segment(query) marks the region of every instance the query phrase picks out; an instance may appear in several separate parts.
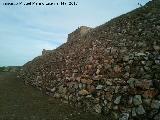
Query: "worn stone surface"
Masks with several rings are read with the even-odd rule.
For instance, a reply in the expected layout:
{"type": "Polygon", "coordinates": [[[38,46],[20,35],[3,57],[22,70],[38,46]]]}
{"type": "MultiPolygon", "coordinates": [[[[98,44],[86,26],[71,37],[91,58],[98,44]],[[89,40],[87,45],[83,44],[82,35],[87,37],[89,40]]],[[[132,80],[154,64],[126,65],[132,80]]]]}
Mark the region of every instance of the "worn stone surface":
{"type": "Polygon", "coordinates": [[[138,105],[142,104],[142,100],[140,95],[135,95],[133,99],[133,101],[134,105],[138,105]]]}
{"type": "Polygon", "coordinates": [[[160,108],[160,101],[156,100],[153,100],[151,104],[151,108],[158,109],[160,108]]]}
{"type": "Polygon", "coordinates": [[[98,104],[94,106],[94,110],[98,113],[101,113],[102,107],[98,104]]]}
{"type": "Polygon", "coordinates": [[[136,111],[136,109],[134,108],[132,108],[132,113],[131,113],[133,117],[137,116],[136,111]]]}
{"type": "Polygon", "coordinates": [[[20,72],[20,76],[24,79],[25,83],[32,85],[37,88],[44,91],[48,94],[61,100],[72,104],[85,110],[92,111],[99,113],[104,113],[111,116],[111,118],[124,120],[143,119],[158,119],[159,110],[157,116],[151,115],[153,110],[158,110],[160,106],[159,102],[160,98],[160,46],[160,0],[152,0],[146,4],[146,5],[126,14],[120,16],[102,25],[95,28],[90,28],[83,26],[68,35],[68,41],[56,49],[51,51],[44,50],[42,55],[25,64],[22,71],[20,72]]]}
{"type": "Polygon", "coordinates": [[[145,112],[145,111],[142,105],[139,105],[136,109],[136,113],[140,115],[144,114],[145,112]]]}
{"type": "Polygon", "coordinates": [[[99,85],[95,88],[98,90],[101,90],[103,87],[103,85],[99,85]]]}
{"type": "Polygon", "coordinates": [[[129,118],[129,114],[127,113],[123,113],[121,118],[118,120],[128,120],[129,118]]]}
{"type": "Polygon", "coordinates": [[[114,102],[115,104],[119,104],[122,96],[118,96],[115,100],[114,102]]]}

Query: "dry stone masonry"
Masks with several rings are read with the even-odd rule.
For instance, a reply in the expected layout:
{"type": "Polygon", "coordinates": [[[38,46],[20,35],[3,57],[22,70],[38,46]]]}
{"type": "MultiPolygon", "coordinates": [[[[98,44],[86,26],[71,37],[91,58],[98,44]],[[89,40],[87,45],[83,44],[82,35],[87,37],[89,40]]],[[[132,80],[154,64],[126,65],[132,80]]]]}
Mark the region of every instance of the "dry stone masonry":
{"type": "Polygon", "coordinates": [[[23,67],[23,71],[21,71],[21,76],[24,80],[26,84],[30,84],[52,96],[61,100],[66,103],[70,103],[87,111],[99,113],[104,115],[112,120],[160,120],[160,0],[152,0],[142,7],[136,9],[126,14],[120,16],[102,25],[95,28],[81,27],[79,28],[68,36],[68,41],[56,49],[48,52],[44,51],[42,55],[27,63],[23,67]]]}

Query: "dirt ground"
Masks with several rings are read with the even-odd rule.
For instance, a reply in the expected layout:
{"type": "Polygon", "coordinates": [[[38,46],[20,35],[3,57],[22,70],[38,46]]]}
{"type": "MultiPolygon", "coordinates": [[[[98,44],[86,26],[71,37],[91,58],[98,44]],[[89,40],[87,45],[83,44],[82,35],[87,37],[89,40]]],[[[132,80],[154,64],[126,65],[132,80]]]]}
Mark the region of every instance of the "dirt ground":
{"type": "Polygon", "coordinates": [[[106,120],[100,115],[99,115],[83,112],[66,104],[64,104],[57,100],[44,94],[40,91],[36,89],[31,86],[28,86],[24,85],[23,81],[17,78],[15,73],[4,72],[0,72],[0,120],[106,120]]]}

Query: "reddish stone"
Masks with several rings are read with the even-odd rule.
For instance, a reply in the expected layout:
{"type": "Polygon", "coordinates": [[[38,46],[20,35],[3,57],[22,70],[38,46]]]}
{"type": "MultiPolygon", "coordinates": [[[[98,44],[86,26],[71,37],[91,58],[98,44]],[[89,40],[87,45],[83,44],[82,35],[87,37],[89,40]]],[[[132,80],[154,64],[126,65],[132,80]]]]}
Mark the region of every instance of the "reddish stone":
{"type": "Polygon", "coordinates": [[[88,65],[88,68],[89,70],[92,69],[92,65],[88,65]]]}
{"type": "Polygon", "coordinates": [[[143,80],[141,81],[136,81],[135,86],[137,88],[141,88],[139,89],[145,90],[149,89],[152,85],[152,81],[150,80],[143,80]]]}
{"type": "Polygon", "coordinates": [[[148,90],[144,92],[143,97],[146,98],[151,98],[155,97],[158,93],[158,91],[154,89],[150,89],[152,90],[148,90]]]}
{"type": "Polygon", "coordinates": [[[88,84],[92,84],[93,81],[89,79],[81,79],[81,83],[88,84]]]}
{"type": "Polygon", "coordinates": [[[113,96],[111,92],[106,92],[106,98],[108,101],[112,101],[113,96]]]}
{"type": "Polygon", "coordinates": [[[78,94],[83,95],[88,95],[90,93],[86,90],[84,89],[78,92],[80,93],[78,94]]]}
{"type": "Polygon", "coordinates": [[[92,93],[96,91],[96,90],[95,86],[91,85],[88,85],[87,88],[90,94],[91,93],[92,93]]]}
{"type": "Polygon", "coordinates": [[[120,73],[122,68],[118,65],[117,64],[114,68],[114,72],[116,73],[120,73]]]}

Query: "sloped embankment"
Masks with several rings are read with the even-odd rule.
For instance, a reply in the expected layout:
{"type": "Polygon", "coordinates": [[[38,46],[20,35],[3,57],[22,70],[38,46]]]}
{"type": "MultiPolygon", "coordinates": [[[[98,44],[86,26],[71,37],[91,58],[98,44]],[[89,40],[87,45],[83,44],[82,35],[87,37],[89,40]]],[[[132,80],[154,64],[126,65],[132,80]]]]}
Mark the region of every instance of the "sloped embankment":
{"type": "Polygon", "coordinates": [[[43,51],[43,54],[32,61],[24,65],[22,76],[26,83],[33,85],[49,94],[66,102],[70,102],[76,106],[84,108],[85,110],[94,111],[111,117],[111,119],[119,119],[123,120],[132,119],[153,119],[157,120],[160,119],[160,97],[159,93],[160,89],[160,46],[160,0],[153,0],[142,7],[128,13],[120,16],[94,29],[83,26],[74,31],[73,33],[69,34],[67,42],[58,48],[52,51],[43,51]]]}

